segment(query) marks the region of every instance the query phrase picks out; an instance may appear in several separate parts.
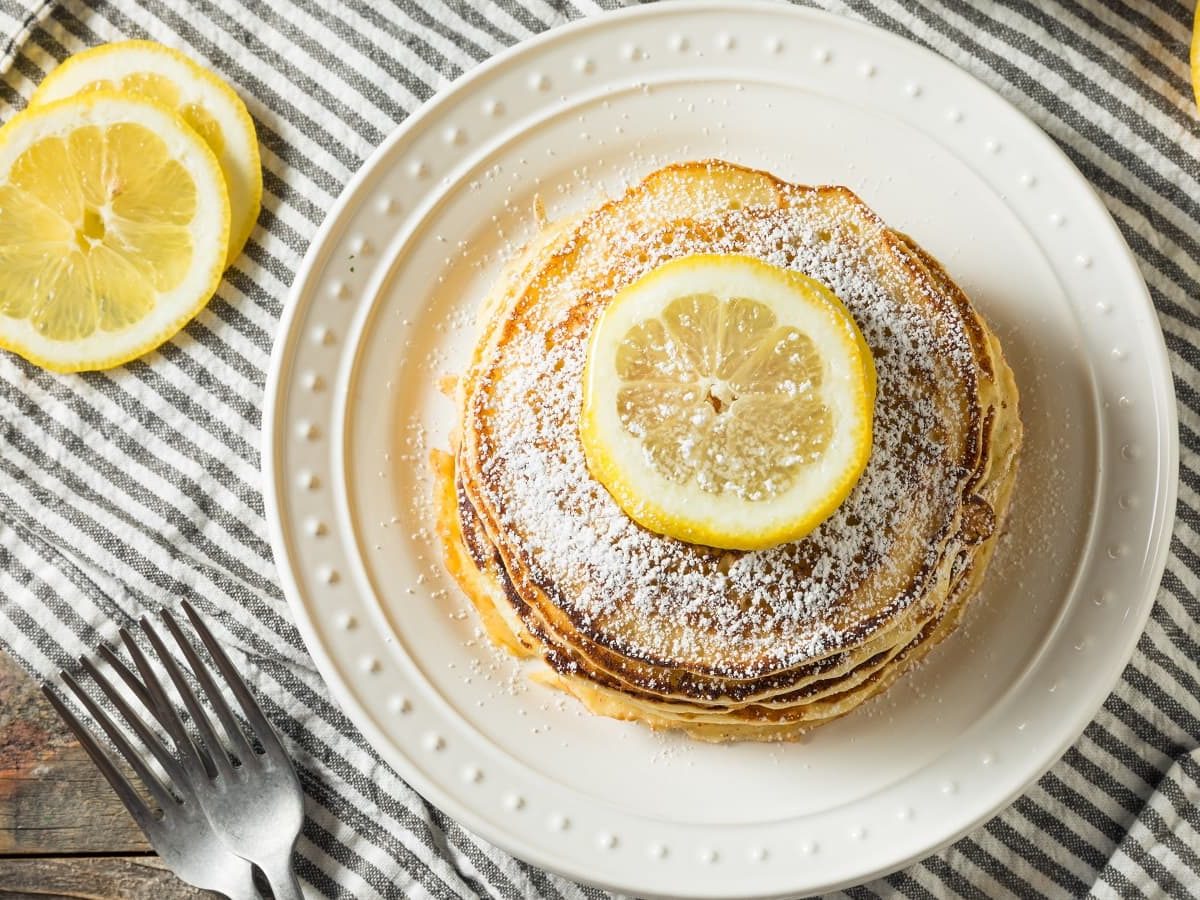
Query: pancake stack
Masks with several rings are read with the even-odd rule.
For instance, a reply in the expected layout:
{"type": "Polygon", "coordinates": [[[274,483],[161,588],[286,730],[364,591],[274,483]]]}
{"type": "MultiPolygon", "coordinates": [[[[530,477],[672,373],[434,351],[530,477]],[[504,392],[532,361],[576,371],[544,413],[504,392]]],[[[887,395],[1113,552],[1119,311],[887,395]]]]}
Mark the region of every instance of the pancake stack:
{"type": "Polygon", "coordinates": [[[1013,488],[1022,433],[1015,382],[995,336],[940,265],[906,236],[890,229],[847,188],[798,186],[727,162],[708,161],[667,166],[594,211],[549,225],[514,259],[481,309],[481,333],[470,368],[459,381],[461,418],[451,453],[437,453],[439,528],[449,569],[473,602],[492,641],[531,661],[532,676],[575,695],[590,711],[712,740],[786,740],[846,713],[885,689],[957,626],[968,600],[977,593],[1002,526],[1013,488]],[[851,312],[871,349],[878,377],[871,456],[859,481],[840,507],[804,539],[743,553],[692,544],[646,530],[631,520],[588,470],[579,434],[582,379],[592,325],[615,293],[665,262],[698,253],[741,254],[804,273],[828,286],[851,312]]]}

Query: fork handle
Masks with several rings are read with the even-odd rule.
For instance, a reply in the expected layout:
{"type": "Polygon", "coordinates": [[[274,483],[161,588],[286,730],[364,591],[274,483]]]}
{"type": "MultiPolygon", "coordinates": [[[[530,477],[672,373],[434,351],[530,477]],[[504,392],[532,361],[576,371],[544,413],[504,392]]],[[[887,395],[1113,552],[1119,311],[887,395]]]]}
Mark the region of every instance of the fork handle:
{"type": "Polygon", "coordinates": [[[290,851],[286,858],[280,861],[282,865],[276,864],[269,867],[258,863],[270,886],[275,900],[304,900],[304,896],[298,880],[293,870],[290,851]]]}
{"type": "Polygon", "coordinates": [[[254,881],[253,869],[249,862],[242,860],[235,860],[241,865],[216,866],[208,873],[210,877],[201,884],[194,881],[187,882],[199,887],[219,892],[230,900],[260,900],[261,895],[254,881]]]}

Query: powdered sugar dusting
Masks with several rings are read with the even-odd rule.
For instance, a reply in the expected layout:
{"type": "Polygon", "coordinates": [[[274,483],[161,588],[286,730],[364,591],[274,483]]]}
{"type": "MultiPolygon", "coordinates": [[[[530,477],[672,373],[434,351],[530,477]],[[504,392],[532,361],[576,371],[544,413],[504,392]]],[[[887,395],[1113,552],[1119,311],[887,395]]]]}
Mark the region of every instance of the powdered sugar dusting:
{"type": "Polygon", "coordinates": [[[912,285],[893,258],[879,255],[884,227],[854,202],[831,207],[800,189],[787,210],[753,207],[667,223],[648,215],[595,237],[583,233],[566,249],[575,261],[543,282],[543,293],[516,307],[500,352],[493,352],[478,370],[465,424],[478,438],[479,484],[473,501],[486,506],[518,563],[567,615],[601,644],[646,661],[745,677],[805,662],[860,640],[873,619],[908,605],[924,591],[911,575],[936,563],[945,546],[939,538],[954,514],[963,479],[964,396],[970,394],[971,349],[961,330],[913,302],[912,285]],[[858,484],[840,508],[806,539],[762,551],[738,553],[691,545],[647,531],[631,521],[588,471],[578,431],[584,365],[591,323],[613,292],[664,261],[698,252],[745,253],[805,273],[829,286],[853,314],[874,354],[878,379],[872,456],[858,484]]]}

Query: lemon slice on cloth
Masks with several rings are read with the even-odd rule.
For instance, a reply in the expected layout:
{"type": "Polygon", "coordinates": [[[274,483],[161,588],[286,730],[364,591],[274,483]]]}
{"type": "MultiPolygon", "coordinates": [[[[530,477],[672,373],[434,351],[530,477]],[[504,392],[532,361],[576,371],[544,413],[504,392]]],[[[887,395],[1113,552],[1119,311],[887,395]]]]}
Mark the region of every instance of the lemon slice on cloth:
{"type": "Polygon", "coordinates": [[[580,432],[589,468],[631,518],[648,529],[686,541],[727,549],[759,549],[805,536],[833,512],[847,496],[864,469],[871,449],[875,372],[868,347],[848,310],[827,288],[812,279],[743,255],[696,255],[665,263],[618,293],[600,316],[592,333],[585,375],[580,432]]]}
{"type": "Polygon", "coordinates": [[[115,91],[158,102],[175,110],[204,139],[218,159],[228,190],[231,208],[231,233],[226,261],[227,266],[238,257],[258,218],[262,195],[262,175],[259,151],[254,124],[242,100],[225,82],[178,51],[152,41],[134,40],[104,44],[76,54],[51,71],[30,100],[34,106],[90,91],[115,91]]]}
{"type": "Polygon", "coordinates": [[[219,285],[228,246],[230,206],[220,167],[208,146],[173,110],[145,101],[108,93],[89,93],[22,112],[0,130],[0,345],[46,368],[64,372],[106,368],[144,354],[172,336],[201,309],[219,285]]]}

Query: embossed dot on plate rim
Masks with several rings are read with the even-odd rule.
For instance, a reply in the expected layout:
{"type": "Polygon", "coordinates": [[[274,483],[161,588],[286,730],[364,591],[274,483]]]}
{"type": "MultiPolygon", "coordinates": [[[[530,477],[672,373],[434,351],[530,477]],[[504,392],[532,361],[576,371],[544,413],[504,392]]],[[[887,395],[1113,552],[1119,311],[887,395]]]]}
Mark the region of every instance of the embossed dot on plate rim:
{"type": "Polygon", "coordinates": [[[388,702],[389,709],[394,713],[401,714],[406,714],[412,711],[412,705],[409,699],[403,696],[392,696],[388,702]]]}

